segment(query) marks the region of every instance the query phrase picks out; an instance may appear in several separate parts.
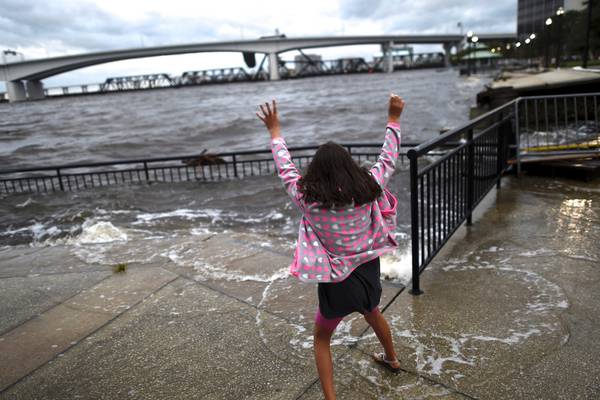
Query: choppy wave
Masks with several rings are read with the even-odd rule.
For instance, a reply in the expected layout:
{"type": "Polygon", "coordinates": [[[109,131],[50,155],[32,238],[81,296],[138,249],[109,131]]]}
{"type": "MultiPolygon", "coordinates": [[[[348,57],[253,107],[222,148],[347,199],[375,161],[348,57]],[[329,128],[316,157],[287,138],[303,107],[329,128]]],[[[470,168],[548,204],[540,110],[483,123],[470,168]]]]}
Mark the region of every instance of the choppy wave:
{"type": "Polygon", "coordinates": [[[405,285],[409,283],[412,277],[412,258],[410,250],[408,246],[407,248],[401,249],[392,254],[385,255],[381,258],[380,269],[382,278],[399,281],[405,285]]]}
{"type": "Polygon", "coordinates": [[[87,220],[82,224],[82,229],[80,234],[66,242],[72,244],[82,244],[103,243],[107,243],[117,241],[127,241],[128,237],[126,232],[122,229],[115,227],[110,221],[103,221],[87,220]]]}

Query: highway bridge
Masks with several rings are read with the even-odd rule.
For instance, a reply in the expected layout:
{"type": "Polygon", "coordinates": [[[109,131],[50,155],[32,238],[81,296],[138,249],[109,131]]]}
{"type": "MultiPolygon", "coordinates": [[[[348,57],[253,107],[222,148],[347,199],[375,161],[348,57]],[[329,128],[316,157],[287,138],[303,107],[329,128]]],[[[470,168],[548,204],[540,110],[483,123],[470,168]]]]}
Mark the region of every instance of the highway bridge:
{"type": "MultiPolygon", "coordinates": [[[[28,60],[0,65],[0,79],[5,81],[10,101],[34,100],[44,98],[43,79],[66,72],[90,66],[116,61],[139,58],[193,53],[214,52],[242,52],[249,67],[253,67],[256,53],[265,54],[268,58],[269,79],[279,80],[278,54],[289,51],[302,49],[376,44],[381,46],[385,61],[385,69],[388,73],[393,71],[392,51],[394,46],[409,44],[441,44],[445,52],[446,65],[448,65],[451,48],[457,46],[466,38],[462,35],[456,34],[447,34],[443,35],[398,35],[309,37],[288,38],[282,35],[257,39],[161,46],[114,50],[56,57],[28,60]]],[[[478,34],[479,41],[500,41],[511,42],[516,40],[516,33],[508,34],[478,34]]]]}

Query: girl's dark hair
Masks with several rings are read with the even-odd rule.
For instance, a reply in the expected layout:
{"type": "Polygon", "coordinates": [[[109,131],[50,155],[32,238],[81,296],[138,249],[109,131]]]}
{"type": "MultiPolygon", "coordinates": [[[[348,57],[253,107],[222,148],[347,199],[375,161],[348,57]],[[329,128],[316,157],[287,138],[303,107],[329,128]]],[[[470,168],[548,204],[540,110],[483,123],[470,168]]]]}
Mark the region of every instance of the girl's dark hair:
{"type": "Polygon", "coordinates": [[[298,182],[299,190],[307,203],[316,202],[321,203],[324,207],[329,208],[351,204],[360,205],[372,202],[382,194],[381,188],[366,168],[359,166],[342,146],[330,141],[320,146],[314,156],[306,171],[298,182]]]}

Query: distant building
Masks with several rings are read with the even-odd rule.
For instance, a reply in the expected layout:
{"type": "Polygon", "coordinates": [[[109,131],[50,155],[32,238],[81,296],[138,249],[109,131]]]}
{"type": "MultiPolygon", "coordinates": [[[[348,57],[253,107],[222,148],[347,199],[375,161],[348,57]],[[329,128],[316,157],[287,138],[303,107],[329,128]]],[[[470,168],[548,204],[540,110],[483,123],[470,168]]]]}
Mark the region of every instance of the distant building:
{"type": "Polygon", "coordinates": [[[586,0],[565,0],[564,3],[564,7],[566,11],[573,10],[581,10],[587,7],[587,5],[583,3],[586,0]]]}
{"type": "Polygon", "coordinates": [[[323,70],[322,58],[321,55],[315,54],[302,54],[295,56],[294,61],[295,69],[296,73],[309,74],[320,74],[323,70]]]}
{"type": "Polygon", "coordinates": [[[582,3],[584,0],[518,0],[518,12],[517,31],[519,39],[525,38],[533,33],[540,33],[544,27],[546,19],[555,15],[559,7],[565,7],[565,3],[570,6],[578,6],[574,3],[582,3]]]}

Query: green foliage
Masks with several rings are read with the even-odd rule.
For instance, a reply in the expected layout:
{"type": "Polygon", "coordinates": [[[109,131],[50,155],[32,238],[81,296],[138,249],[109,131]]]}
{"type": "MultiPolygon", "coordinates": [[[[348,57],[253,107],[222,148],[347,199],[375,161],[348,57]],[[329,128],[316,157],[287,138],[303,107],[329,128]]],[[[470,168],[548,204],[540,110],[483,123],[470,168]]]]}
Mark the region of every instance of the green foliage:
{"type": "Polygon", "coordinates": [[[123,273],[125,272],[127,268],[127,264],[125,263],[119,263],[113,266],[113,272],[116,273],[123,273]]]}
{"type": "MultiPolygon", "coordinates": [[[[572,10],[565,13],[563,24],[563,33],[562,37],[564,41],[566,49],[566,54],[580,56],[584,50],[585,46],[587,29],[588,29],[588,13],[587,6],[588,2],[584,2],[586,7],[581,10],[572,10]]],[[[592,15],[590,31],[590,51],[596,59],[600,54],[600,0],[592,0],[592,15]]]]}
{"type": "MultiPolygon", "coordinates": [[[[551,16],[553,21],[551,25],[546,27],[540,32],[535,32],[536,38],[532,41],[530,45],[524,45],[516,52],[517,56],[522,58],[543,57],[547,54],[551,58],[560,53],[562,61],[561,65],[566,66],[569,61],[581,60],[586,44],[586,37],[588,26],[588,17],[587,2],[585,2],[586,7],[580,10],[569,10],[562,16],[551,16]]],[[[600,58],[600,0],[592,0],[592,16],[590,30],[590,42],[589,49],[592,56],[590,61],[600,58]]]]}

